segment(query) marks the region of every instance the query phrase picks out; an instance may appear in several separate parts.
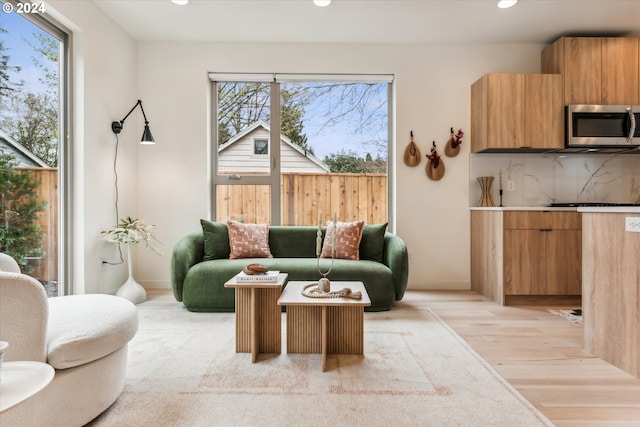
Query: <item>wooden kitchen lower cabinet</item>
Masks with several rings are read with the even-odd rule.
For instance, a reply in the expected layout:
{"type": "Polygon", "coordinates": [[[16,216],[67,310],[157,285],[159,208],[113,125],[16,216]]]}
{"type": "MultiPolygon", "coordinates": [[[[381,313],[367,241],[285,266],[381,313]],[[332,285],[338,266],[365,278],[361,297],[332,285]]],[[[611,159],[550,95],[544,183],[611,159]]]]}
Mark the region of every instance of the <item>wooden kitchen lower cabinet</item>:
{"type": "Polygon", "coordinates": [[[580,302],[581,288],[581,228],[580,213],[572,211],[488,211],[473,210],[471,214],[471,281],[472,289],[501,304],[518,304],[542,302],[575,303],[580,302]]]}
{"type": "Polygon", "coordinates": [[[544,295],[546,291],[546,277],[545,264],[546,260],[544,235],[538,230],[504,230],[504,295],[544,295]]]}

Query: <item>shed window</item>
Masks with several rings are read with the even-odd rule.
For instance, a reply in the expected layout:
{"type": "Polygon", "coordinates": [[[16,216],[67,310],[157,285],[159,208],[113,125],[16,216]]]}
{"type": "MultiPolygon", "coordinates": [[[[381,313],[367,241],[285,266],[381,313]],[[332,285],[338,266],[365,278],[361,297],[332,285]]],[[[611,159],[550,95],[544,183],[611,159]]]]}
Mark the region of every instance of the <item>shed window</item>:
{"type": "Polygon", "coordinates": [[[255,139],[254,142],[254,154],[259,155],[267,155],[268,153],[268,140],[264,139],[255,139]]]}

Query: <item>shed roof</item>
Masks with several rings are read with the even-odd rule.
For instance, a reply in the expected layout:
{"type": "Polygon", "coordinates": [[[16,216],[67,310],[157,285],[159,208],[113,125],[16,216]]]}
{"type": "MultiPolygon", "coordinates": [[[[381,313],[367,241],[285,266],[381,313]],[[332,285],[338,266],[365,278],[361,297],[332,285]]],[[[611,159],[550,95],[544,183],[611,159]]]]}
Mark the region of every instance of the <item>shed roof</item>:
{"type": "MultiPolygon", "coordinates": [[[[246,136],[250,134],[260,127],[265,129],[270,133],[270,125],[263,121],[260,120],[255,122],[231,138],[226,142],[218,147],[218,153],[220,153],[232,145],[241,140],[246,136]]],[[[320,159],[297,144],[293,143],[289,138],[282,134],[280,134],[281,143],[283,142],[315,164],[327,172],[331,171],[320,159]]]]}

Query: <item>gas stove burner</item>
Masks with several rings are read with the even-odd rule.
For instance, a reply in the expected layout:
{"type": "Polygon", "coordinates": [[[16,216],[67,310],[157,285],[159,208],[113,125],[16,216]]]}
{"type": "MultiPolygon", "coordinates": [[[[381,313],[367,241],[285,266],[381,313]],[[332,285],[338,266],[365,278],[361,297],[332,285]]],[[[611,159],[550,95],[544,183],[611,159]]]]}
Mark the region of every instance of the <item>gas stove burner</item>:
{"type": "Polygon", "coordinates": [[[559,202],[555,203],[548,204],[548,207],[619,207],[640,206],[640,204],[636,203],[620,203],[598,202],[559,202]]]}

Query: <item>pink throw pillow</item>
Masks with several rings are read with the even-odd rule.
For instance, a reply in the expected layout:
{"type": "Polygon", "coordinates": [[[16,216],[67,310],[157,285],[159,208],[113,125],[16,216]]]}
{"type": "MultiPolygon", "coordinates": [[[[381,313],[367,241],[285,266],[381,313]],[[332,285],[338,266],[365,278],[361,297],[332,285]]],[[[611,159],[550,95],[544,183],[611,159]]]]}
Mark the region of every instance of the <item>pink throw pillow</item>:
{"type": "Polygon", "coordinates": [[[249,258],[273,258],[269,247],[268,238],[269,233],[268,224],[246,224],[231,220],[227,222],[229,235],[230,251],[230,259],[249,258]]]}
{"type": "MultiPolygon", "coordinates": [[[[362,232],[364,225],[364,221],[346,222],[337,221],[337,230],[335,242],[335,259],[342,259],[359,260],[359,247],[362,236],[362,232]]],[[[332,244],[334,229],[334,224],[332,220],[327,223],[327,229],[321,254],[321,258],[331,258],[332,254],[332,244]]]]}

